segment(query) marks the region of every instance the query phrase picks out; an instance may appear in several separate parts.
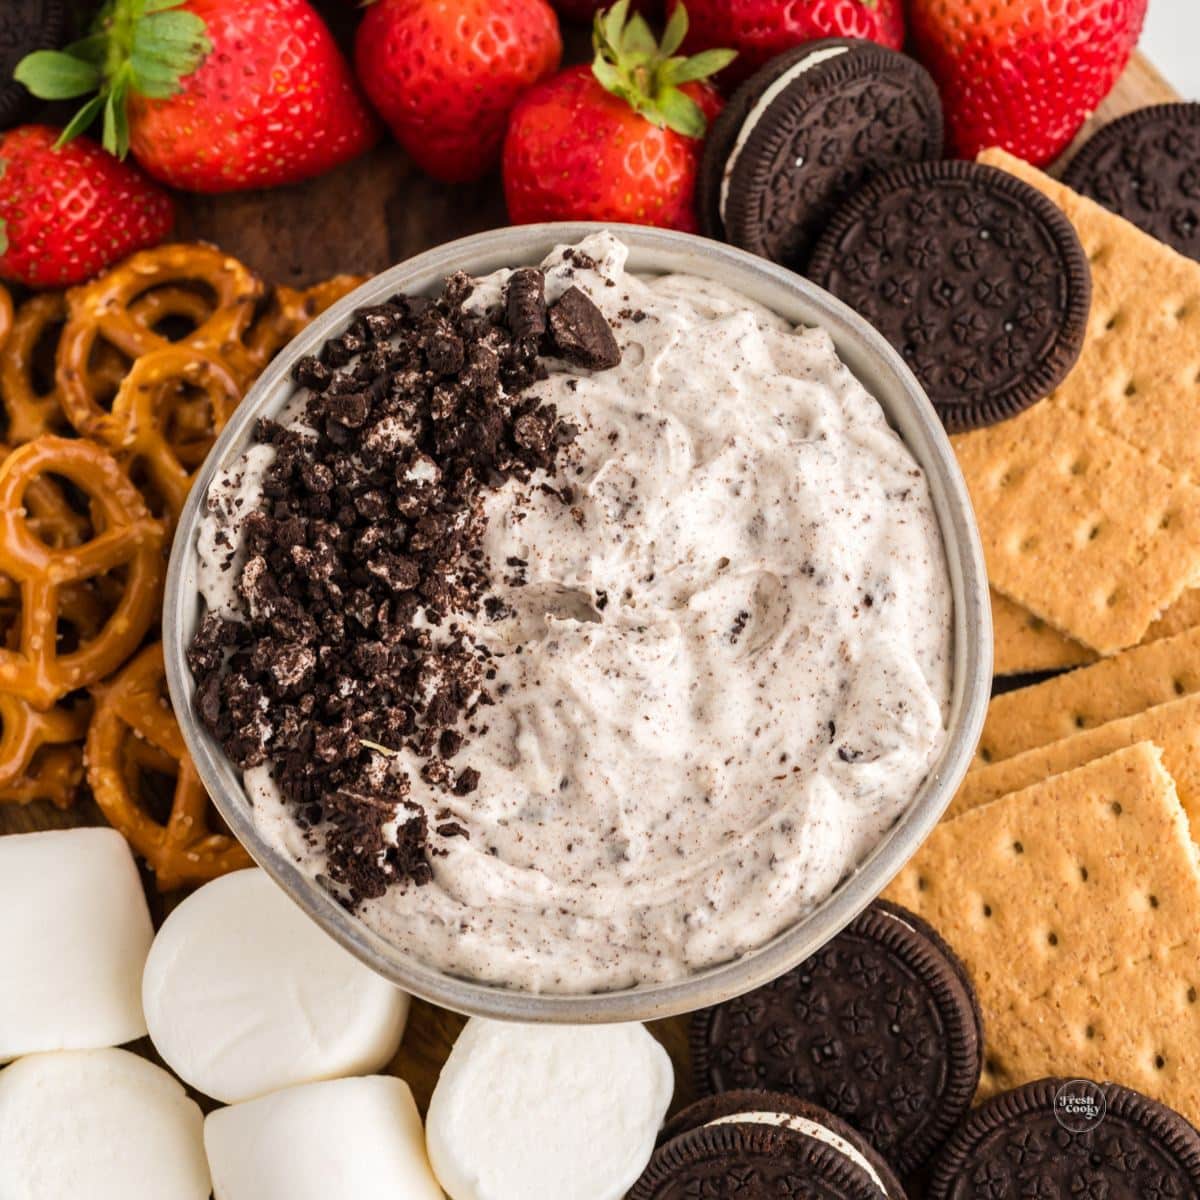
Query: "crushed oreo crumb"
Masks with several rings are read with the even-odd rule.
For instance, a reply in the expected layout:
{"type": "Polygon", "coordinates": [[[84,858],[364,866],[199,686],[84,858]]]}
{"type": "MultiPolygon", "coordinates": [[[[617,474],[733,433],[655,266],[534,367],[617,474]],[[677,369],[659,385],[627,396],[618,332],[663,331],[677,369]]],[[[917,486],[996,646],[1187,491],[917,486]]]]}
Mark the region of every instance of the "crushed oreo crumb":
{"type": "Polygon", "coordinates": [[[549,310],[548,321],[552,345],[559,355],[570,363],[592,369],[606,369],[618,365],[622,356],[612,328],[603,314],[590,298],[577,287],[571,287],[564,292],[549,310]]]}
{"type": "Polygon", "coordinates": [[[577,430],[528,390],[547,375],[538,355],[552,352],[577,365],[600,368],[620,361],[616,338],[600,310],[575,287],[547,309],[541,271],[514,271],[500,310],[480,315],[463,307],[475,285],[466,275],[451,276],[438,300],[401,296],[358,312],[350,328],[294,367],[295,382],[308,392],[301,429],[261,420],[256,436],[277,452],[263,479],[263,500],[241,525],[245,562],[238,584],[245,620],[206,616],[189,649],[199,717],[240,769],[266,764],[299,826],[326,852],[326,875],[347,908],[382,895],[393,885],[421,885],[432,879],[430,856],[446,853],[430,839],[466,837],[467,829],[447,813],[432,822],[412,798],[405,761],[448,797],[467,797],[480,786],[479,771],[450,763],[469,739],[458,727],[490,703],[488,652],[453,625],[453,614],[497,611],[483,548],[485,494],[512,479],[527,483],[539,471],[551,477],[577,430]]]}

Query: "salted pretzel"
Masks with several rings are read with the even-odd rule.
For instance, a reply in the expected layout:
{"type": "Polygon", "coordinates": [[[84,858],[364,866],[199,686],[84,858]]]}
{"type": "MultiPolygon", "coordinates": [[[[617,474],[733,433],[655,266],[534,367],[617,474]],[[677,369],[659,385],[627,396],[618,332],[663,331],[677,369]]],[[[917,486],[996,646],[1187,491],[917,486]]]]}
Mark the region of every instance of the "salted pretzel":
{"type": "Polygon", "coordinates": [[[129,304],[128,311],[135,323],[148,330],[158,333],[160,325],[173,318],[190,325],[189,333],[201,327],[214,313],[213,303],[203,295],[182,285],[168,285],[145,292],[129,304]]]}
{"type": "Polygon", "coordinates": [[[11,331],[14,319],[14,307],[11,292],[4,285],[0,283],[0,351],[3,350],[11,331]]]}
{"type": "Polygon", "coordinates": [[[154,871],[160,891],[205,882],[228,872],[253,865],[249,855],[231,835],[211,831],[207,818],[209,799],[199,779],[166,696],[162,644],[149,645],[111,681],[95,690],[96,706],[87,737],[86,756],[88,781],[96,800],[108,821],[121,832],[154,871]],[[147,771],[175,776],[171,813],[163,824],[147,810],[142,778],[147,771]]]}
{"type": "MultiPolygon", "coordinates": [[[[11,339],[0,362],[0,395],[6,414],[6,439],[16,446],[45,433],[59,431],[69,427],[56,385],[47,392],[39,391],[35,381],[35,362],[39,347],[49,330],[66,322],[67,303],[63,293],[51,292],[36,294],[23,303],[11,323],[11,339]]],[[[129,314],[139,327],[152,331],[169,318],[179,318],[197,329],[212,313],[212,305],[204,296],[177,285],[146,292],[129,306],[129,314]]],[[[98,402],[115,394],[128,368],[128,360],[115,346],[104,342],[94,346],[87,367],[88,391],[98,402]]],[[[0,334],[4,323],[3,302],[0,298],[0,334]]]]}
{"type": "Polygon", "coordinates": [[[122,456],[147,483],[160,502],[169,528],[173,529],[193,481],[193,473],[240,401],[242,388],[223,363],[181,345],[169,345],[136,359],[113,404],[112,415],[126,449],[122,456]],[[206,416],[204,427],[198,429],[194,408],[181,415],[175,411],[183,400],[185,387],[203,392],[198,405],[206,416]],[[177,416],[186,417],[181,429],[175,421],[177,416]]]}
{"type": "Polygon", "coordinates": [[[114,458],[99,446],[84,440],[45,436],[16,449],[0,465],[0,573],[19,585],[21,608],[17,646],[0,649],[0,691],[13,693],[43,709],[77,688],[87,686],[115,670],[134,651],[158,614],[163,576],[163,526],[149,514],[144,501],[114,458]],[[79,545],[56,548],[38,538],[25,505],[30,487],[49,473],[66,478],[87,496],[91,508],[92,536],[79,545]],[[63,588],[106,575],[124,567],[123,585],[111,613],[95,636],[82,639],[77,647],[59,654],[58,628],[63,588]]]}
{"type": "MultiPolygon", "coordinates": [[[[26,492],[25,505],[30,527],[40,540],[55,548],[78,545],[86,539],[90,524],[89,518],[72,507],[60,486],[47,476],[32,481],[26,492]]],[[[19,587],[15,581],[0,573],[0,603],[19,601],[19,587]]],[[[10,447],[0,444],[0,462],[10,453],[10,447]]]]}
{"type": "Polygon", "coordinates": [[[59,807],[68,807],[74,800],[83,776],[81,742],[86,735],[91,705],[86,701],[60,704],[41,712],[26,701],[10,693],[0,692],[0,803],[26,803],[33,799],[50,799],[59,807]]]}
{"type": "Polygon", "coordinates": [[[84,778],[83,752],[81,744],[47,746],[35,755],[27,771],[11,783],[0,787],[0,804],[26,805],[38,801],[49,801],[59,808],[69,808],[76,800],[84,778]]]}
{"type": "Polygon", "coordinates": [[[109,343],[131,360],[173,344],[202,352],[212,358],[236,357],[262,293],[262,284],[243,264],[210,246],[173,244],[135,254],[114,269],[68,294],[68,320],[59,341],[56,374],[59,396],[67,418],[81,435],[95,438],[116,449],[125,448],[128,431],[115,422],[91,383],[87,367],[99,343],[109,343]],[[214,296],[214,306],[199,325],[175,344],[136,314],[139,301],[167,286],[179,288],[202,287],[214,296]]]}
{"type": "Polygon", "coordinates": [[[363,283],[366,277],[350,275],[339,275],[302,290],[282,285],[274,289],[267,305],[247,331],[240,349],[227,356],[244,380],[248,381],[260,374],[275,355],[307,326],[312,320],[363,283]]]}
{"type": "Polygon", "coordinates": [[[39,392],[34,381],[34,365],[37,349],[48,328],[63,323],[66,312],[66,303],[61,293],[47,292],[30,297],[17,311],[0,364],[0,393],[6,417],[5,439],[12,445],[22,444],[46,433],[62,430],[67,423],[55,388],[48,393],[39,392]]]}

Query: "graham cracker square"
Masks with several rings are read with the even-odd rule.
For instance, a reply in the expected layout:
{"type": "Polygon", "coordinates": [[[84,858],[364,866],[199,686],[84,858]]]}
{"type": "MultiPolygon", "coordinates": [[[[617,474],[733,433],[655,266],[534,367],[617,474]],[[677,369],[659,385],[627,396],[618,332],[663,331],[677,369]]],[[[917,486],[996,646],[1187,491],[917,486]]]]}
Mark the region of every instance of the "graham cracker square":
{"type": "MultiPolygon", "coordinates": [[[[1193,694],[1093,728],[969,772],[948,808],[948,819],[1053,777],[1140,742],[1152,742],[1161,749],[1164,765],[1174,778],[1180,804],[1200,832],[1200,693],[1193,694]]],[[[1200,929],[1200,909],[1194,917],[1200,929]]]]}
{"type": "Polygon", "coordinates": [[[1200,574],[1200,490],[1118,436],[1084,419],[1051,398],[1009,421],[955,438],[954,444],[978,518],[992,586],[1047,623],[1102,655],[1139,643],[1151,625],[1200,574]]]}
{"type": "Polygon", "coordinates": [[[994,673],[998,676],[1017,675],[1070,668],[1095,661],[1096,654],[1057,631],[1013,600],[992,588],[990,592],[994,647],[994,673]]]}
{"type": "Polygon", "coordinates": [[[1200,627],[1173,637],[1151,642],[1036,685],[1002,694],[991,701],[973,768],[984,767],[1108,723],[1200,691],[1200,627]]]}
{"type": "Polygon", "coordinates": [[[987,1063],[980,1093],[987,1095],[1049,1074],[1115,1080],[1161,1100],[1194,1122],[1200,1120],[1200,929],[1200,872],[1186,819],[1156,747],[1141,743],[977,809],[939,826],[885,894],[930,921],[962,958],[975,982],[983,1012],[987,1063]]]}

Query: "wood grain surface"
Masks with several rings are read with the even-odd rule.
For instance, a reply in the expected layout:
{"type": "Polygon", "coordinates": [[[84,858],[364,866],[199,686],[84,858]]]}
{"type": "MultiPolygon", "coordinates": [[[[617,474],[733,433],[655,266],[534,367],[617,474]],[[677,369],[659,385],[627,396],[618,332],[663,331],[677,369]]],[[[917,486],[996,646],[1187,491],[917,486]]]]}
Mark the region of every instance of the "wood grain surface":
{"type": "MultiPolygon", "coordinates": [[[[472,185],[444,186],[420,174],[397,147],[387,141],[366,156],[320,179],[290,188],[217,197],[184,198],[177,234],[183,239],[205,239],[240,258],[271,282],[310,283],[340,272],[371,274],[445,241],[506,224],[499,177],[494,175],[472,185]]],[[[423,1112],[441,1066],[463,1022],[460,1017],[417,1000],[402,1048],[391,1069],[410,1083],[423,1112]]],[[[1148,61],[1138,55],[1079,139],[1100,125],[1138,107],[1178,97],[1148,61]]],[[[0,834],[104,822],[90,798],[66,813],[42,803],[22,807],[0,806],[0,834]]],[[[685,1019],[656,1022],[651,1029],[667,1047],[676,1066],[676,1107],[688,1101],[692,1092],[685,1019]]],[[[353,7],[344,0],[328,0],[320,5],[343,39],[348,37],[353,7]]],[[[147,880],[156,918],[161,920],[174,898],[160,898],[147,880]]],[[[7,912],[4,920],[30,919],[32,914],[7,912]]]]}

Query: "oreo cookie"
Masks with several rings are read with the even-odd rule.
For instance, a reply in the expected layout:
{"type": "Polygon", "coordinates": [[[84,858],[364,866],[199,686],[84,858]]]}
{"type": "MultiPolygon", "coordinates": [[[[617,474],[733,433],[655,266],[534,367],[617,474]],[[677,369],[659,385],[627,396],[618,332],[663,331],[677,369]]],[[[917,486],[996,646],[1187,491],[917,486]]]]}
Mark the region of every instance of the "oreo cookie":
{"type": "Polygon", "coordinates": [[[1068,186],[1094,200],[1190,258],[1200,260],[1200,102],[1162,104],[1139,109],[1101,128],[1083,147],[1067,167],[1062,179],[1068,186]]]}
{"type": "Polygon", "coordinates": [[[706,145],[697,187],[702,232],[798,270],[804,266],[817,235],[835,210],[870,177],[895,165],[939,158],[943,144],[943,113],[933,78],[913,59],[869,42],[838,39],[812,41],[772,60],[740,87],[714,123],[706,145]]]}
{"type": "Polygon", "coordinates": [[[904,1191],[887,1164],[861,1136],[835,1116],[796,1097],[759,1090],[745,1090],[703,1099],[685,1109],[668,1123],[646,1170],[629,1192],[626,1200],[684,1200],[688,1197],[736,1197],[740,1200],[775,1200],[779,1197],[802,1197],[806,1200],[904,1200],[904,1191]]]}
{"type": "Polygon", "coordinates": [[[11,127],[28,117],[38,102],[24,86],[13,79],[13,74],[21,59],[31,52],[42,49],[54,49],[61,46],[66,35],[67,11],[65,0],[5,0],[0,7],[0,129],[11,127]]]}
{"type": "Polygon", "coordinates": [[[1185,1119],[1159,1103],[1120,1085],[1046,1078],[991,1099],[979,1107],[952,1138],[936,1162],[927,1193],[929,1200],[975,1200],[979,1197],[1077,1197],[1081,1200],[1175,1200],[1200,1196],[1200,1135],[1185,1119]]]}
{"type": "Polygon", "coordinates": [[[894,345],[920,380],[949,432],[958,432],[1006,420],[1052,392],[1075,364],[1084,343],[1091,301],[1090,263],[1070,221],[1045,195],[1015,176],[987,165],[955,161],[898,168],[874,179],[835,215],[820,239],[809,266],[809,277],[854,308],[894,345]]]}
{"type": "Polygon", "coordinates": [[[931,1158],[967,1110],[981,1077],[983,1047],[982,1023],[974,990],[962,964],[928,924],[900,907],[879,900],[819,952],[767,986],[694,1015],[691,1034],[696,1089],[703,1095],[755,1087],[794,1094],[824,1107],[859,1130],[903,1177],[931,1158]]]}

